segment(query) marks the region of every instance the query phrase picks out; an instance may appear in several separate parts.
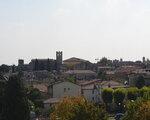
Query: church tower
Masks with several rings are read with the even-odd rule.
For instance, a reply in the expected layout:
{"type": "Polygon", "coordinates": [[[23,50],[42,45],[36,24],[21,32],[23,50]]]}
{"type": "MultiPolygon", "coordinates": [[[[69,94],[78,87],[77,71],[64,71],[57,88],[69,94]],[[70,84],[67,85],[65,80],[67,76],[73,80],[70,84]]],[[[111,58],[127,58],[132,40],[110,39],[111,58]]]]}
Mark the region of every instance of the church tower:
{"type": "Polygon", "coordinates": [[[60,70],[62,65],[63,59],[63,52],[61,51],[56,51],[56,62],[57,66],[56,64],[57,68],[56,66],[58,73],[60,70]]]}

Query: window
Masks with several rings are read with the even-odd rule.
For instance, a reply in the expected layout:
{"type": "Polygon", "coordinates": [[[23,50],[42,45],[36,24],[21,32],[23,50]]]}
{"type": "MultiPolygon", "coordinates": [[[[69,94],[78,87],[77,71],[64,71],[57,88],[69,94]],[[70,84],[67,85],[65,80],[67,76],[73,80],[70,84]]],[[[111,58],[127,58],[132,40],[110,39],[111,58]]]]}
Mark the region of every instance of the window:
{"type": "Polygon", "coordinates": [[[84,91],[82,89],[81,92],[82,96],[84,93],[84,91]]]}
{"type": "Polygon", "coordinates": [[[93,102],[94,101],[94,97],[92,97],[93,102]]]}
{"type": "Polygon", "coordinates": [[[66,88],[64,88],[64,92],[66,92],[66,88]]]}
{"type": "Polygon", "coordinates": [[[94,90],[92,90],[92,94],[94,94],[94,90]]]}

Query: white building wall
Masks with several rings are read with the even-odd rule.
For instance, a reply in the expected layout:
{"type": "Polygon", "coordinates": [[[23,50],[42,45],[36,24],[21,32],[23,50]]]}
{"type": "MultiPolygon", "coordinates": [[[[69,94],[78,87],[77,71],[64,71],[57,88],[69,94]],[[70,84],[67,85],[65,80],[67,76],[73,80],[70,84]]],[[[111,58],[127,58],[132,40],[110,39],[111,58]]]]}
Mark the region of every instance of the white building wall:
{"type": "Polygon", "coordinates": [[[81,87],[77,85],[70,82],[63,82],[53,85],[53,98],[61,98],[67,96],[80,96],[81,94],[81,87]]]}

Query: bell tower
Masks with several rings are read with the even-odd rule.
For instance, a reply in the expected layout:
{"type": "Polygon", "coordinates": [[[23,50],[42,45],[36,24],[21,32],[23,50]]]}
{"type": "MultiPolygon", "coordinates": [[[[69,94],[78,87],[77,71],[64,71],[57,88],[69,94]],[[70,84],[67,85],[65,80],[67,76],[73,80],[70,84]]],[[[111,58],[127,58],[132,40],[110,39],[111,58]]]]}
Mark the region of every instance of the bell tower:
{"type": "Polygon", "coordinates": [[[63,52],[61,51],[56,51],[56,61],[57,67],[57,71],[60,71],[62,65],[63,59],[63,52]]]}
{"type": "Polygon", "coordinates": [[[57,63],[58,63],[62,64],[63,55],[62,51],[57,51],[56,54],[56,59],[57,63]]]}

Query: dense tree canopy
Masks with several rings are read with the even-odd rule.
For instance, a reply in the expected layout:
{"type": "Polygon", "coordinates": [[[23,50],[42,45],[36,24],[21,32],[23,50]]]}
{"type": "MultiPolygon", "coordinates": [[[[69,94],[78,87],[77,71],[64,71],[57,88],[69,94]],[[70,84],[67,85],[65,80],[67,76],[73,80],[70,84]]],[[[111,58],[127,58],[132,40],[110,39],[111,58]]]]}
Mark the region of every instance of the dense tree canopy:
{"type": "Polygon", "coordinates": [[[65,98],[55,106],[53,114],[52,112],[50,116],[51,118],[51,120],[58,120],[56,119],[65,120],[106,120],[107,118],[106,113],[104,109],[104,108],[97,107],[95,106],[91,103],[87,102],[84,98],[80,97],[75,97],[77,98],[65,98]]]}
{"type": "Polygon", "coordinates": [[[107,88],[103,90],[102,93],[102,98],[105,104],[112,103],[113,97],[113,89],[109,88],[107,88]]]}
{"type": "Polygon", "coordinates": [[[116,104],[120,103],[124,103],[123,102],[125,98],[126,92],[124,88],[119,88],[115,90],[114,93],[114,101],[116,104]]]}
{"type": "Polygon", "coordinates": [[[128,88],[127,91],[127,96],[128,100],[136,100],[138,96],[139,90],[138,89],[133,87],[134,88],[128,88]]]}
{"type": "Polygon", "coordinates": [[[4,64],[0,66],[0,71],[1,73],[5,73],[9,72],[10,68],[10,67],[4,64]]]}
{"type": "Polygon", "coordinates": [[[150,101],[148,100],[149,101],[138,100],[134,102],[129,102],[127,105],[127,111],[123,119],[124,120],[150,120],[150,101]]]}
{"type": "Polygon", "coordinates": [[[136,87],[140,89],[141,88],[145,86],[145,81],[143,76],[138,76],[137,80],[136,81],[136,87]]]}
{"type": "Polygon", "coordinates": [[[17,75],[14,75],[10,77],[7,83],[4,97],[5,102],[5,106],[3,112],[3,120],[29,120],[29,108],[28,101],[26,97],[25,91],[23,85],[22,86],[21,81],[17,75]]]}

